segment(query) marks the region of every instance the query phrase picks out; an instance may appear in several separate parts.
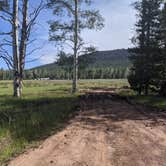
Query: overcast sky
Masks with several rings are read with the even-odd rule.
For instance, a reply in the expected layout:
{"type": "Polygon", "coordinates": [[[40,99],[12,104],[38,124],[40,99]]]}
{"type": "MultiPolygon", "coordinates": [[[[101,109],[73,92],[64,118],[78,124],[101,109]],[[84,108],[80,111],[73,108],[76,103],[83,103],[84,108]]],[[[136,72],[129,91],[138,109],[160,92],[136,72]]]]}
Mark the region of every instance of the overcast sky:
{"type": "MultiPolygon", "coordinates": [[[[91,31],[87,30],[83,32],[83,37],[86,43],[88,43],[94,45],[99,49],[97,50],[109,50],[132,47],[131,46],[130,38],[132,37],[135,20],[135,12],[131,6],[131,3],[135,1],[136,0],[94,0],[94,7],[100,11],[105,20],[105,27],[100,32],[98,31],[91,31]]],[[[29,68],[31,67],[49,63],[53,62],[56,60],[56,56],[57,50],[54,44],[49,42],[48,41],[48,31],[49,27],[47,22],[50,18],[51,20],[51,15],[49,11],[43,11],[38,19],[39,21],[40,19],[39,23],[36,28],[35,37],[37,37],[38,41],[35,46],[42,46],[42,49],[34,54],[33,56],[37,57],[42,56],[39,60],[34,62],[35,63],[28,63],[25,68],[29,68]]],[[[1,67],[5,67],[4,63],[1,60],[0,63],[1,67]]]]}

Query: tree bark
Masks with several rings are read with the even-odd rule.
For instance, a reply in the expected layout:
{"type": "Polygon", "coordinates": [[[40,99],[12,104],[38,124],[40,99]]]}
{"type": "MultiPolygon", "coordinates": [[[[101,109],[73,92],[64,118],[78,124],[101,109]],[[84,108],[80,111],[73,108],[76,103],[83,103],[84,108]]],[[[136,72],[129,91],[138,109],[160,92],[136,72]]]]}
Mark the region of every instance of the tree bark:
{"type": "Polygon", "coordinates": [[[148,82],[145,86],[145,95],[148,95],[149,93],[149,84],[148,82]]]}
{"type": "Polygon", "coordinates": [[[75,18],[75,22],[74,35],[74,58],[73,73],[73,80],[72,89],[72,93],[76,93],[77,92],[77,88],[78,72],[78,59],[77,54],[78,38],[78,0],[75,0],[75,15],[74,13],[75,18]]]}
{"type": "Polygon", "coordinates": [[[138,95],[141,95],[142,93],[142,85],[140,83],[138,90],[138,95]]]}
{"type": "Polygon", "coordinates": [[[15,72],[14,75],[13,89],[14,91],[14,97],[21,97],[22,93],[22,88],[21,90],[22,85],[22,81],[18,72],[15,72]]]}
{"type": "Polygon", "coordinates": [[[166,81],[163,81],[163,82],[160,87],[160,91],[159,92],[160,96],[166,97],[166,81]]]}
{"type": "Polygon", "coordinates": [[[14,65],[13,72],[14,77],[13,84],[14,94],[12,94],[16,97],[20,97],[19,86],[19,62],[18,58],[19,54],[18,43],[19,45],[18,36],[18,0],[13,0],[13,22],[12,27],[13,31],[12,35],[13,41],[13,67],[14,65]]]}
{"type": "Polygon", "coordinates": [[[19,62],[20,78],[20,84],[19,86],[20,90],[20,94],[22,94],[22,88],[23,88],[22,86],[23,74],[25,63],[26,50],[27,40],[27,25],[28,27],[27,23],[28,24],[27,20],[28,14],[28,0],[23,0],[23,9],[22,13],[23,17],[22,25],[21,34],[21,38],[19,50],[19,62]]]}

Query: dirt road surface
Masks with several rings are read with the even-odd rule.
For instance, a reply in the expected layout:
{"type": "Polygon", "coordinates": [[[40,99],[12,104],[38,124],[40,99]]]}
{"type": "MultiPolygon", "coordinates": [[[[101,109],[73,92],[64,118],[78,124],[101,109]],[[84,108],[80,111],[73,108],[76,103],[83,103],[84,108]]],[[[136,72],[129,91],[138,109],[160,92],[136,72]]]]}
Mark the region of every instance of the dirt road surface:
{"type": "Polygon", "coordinates": [[[135,106],[130,104],[123,100],[107,99],[97,98],[93,98],[83,99],[81,103],[81,110],[78,114],[63,131],[46,139],[39,148],[30,150],[24,154],[21,155],[9,163],[9,166],[166,166],[166,112],[154,111],[139,105],[135,106]]]}

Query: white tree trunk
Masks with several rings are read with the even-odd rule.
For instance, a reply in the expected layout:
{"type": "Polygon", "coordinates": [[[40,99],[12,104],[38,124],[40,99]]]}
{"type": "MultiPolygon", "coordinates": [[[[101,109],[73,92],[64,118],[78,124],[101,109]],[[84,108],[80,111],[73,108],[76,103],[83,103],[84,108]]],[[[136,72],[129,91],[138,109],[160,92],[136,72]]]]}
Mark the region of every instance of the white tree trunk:
{"type": "Polygon", "coordinates": [[[77,84],[78,76],[78,59],[77,55],[78,39],[78,0],[75,0],[75,21],[74,36],[74,58],[73,73],[73,80],[72,89],[72,93],[78,92],[76,91],[78,90],[77,87],[78,82],[77,84]]]}
{"type": "Polygon", "coordinates": [[[22,93],[22,81],[19,77],[15,76],[14,79],[13,86],[14,90],[13,88],[14,92],[14,96],[17,97],[21,97],[22,93]]]}
{"type": "Polygon", "coordinates": [[[14,96],[16,97],[20,97],[20,93],[18,84],[19,80],[18,82],[19,70],[19,60],[18,58],[19,54],[18,43],[19,45],[18,36],[18,0],[13,0],[13,25],[12,23],[13,34],[12,39],[13,37],[13,58],[14,72],[13,70],[14,78],[13,84],[14,92],[14,96]]]}
{"type": "Polygon", "coordinates": [[[23,75],[25,63],[25,59],[26,53],[27,42],[28,34],[27,35],[28,21],[27,23],[28,19],[28,0],[23,0],[23,12],[22,10],[23,18],[22,25],[21,34],[21,38],[19,50],[19,83],[20,95],[22,95],[22,87],[23,89],[22,85],[23,75]]]}

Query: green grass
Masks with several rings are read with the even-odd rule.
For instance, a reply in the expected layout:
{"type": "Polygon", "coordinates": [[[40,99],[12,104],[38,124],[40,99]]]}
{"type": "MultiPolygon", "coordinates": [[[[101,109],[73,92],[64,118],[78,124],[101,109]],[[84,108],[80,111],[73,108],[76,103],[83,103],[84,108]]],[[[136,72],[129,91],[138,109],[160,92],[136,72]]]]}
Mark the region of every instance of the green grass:
{"type": "Polygon", "coordinates": [[[166,98],[161,97],[153,95],[149,96],[135,96],[134,99],[137,103],[145,104],[146,105],[156,107],[161,109],[165,109],[166,111],[166,98]]]}
{"type": "MultiPolygon", "coordinates": [[[[66,126],[68,121],[75,115],[79,107],[78,97],[79,93],[75,95],[71,95],[71,81],[24,81],[23,95],[21,99],[16,99],[12,97],[12,81],[0,81],[0,165],[4,165],[11,157],[16,155],[22,152],[27,148],[38,145],[40,141],[52,134],[53,134],[61,130],[66,126]]],[[[118,88],[125,87],[129,86],[127,80],[120,79],[118,80],[79,80],[79,88],[81,91],[98,88],[118,88]]],[[[166,108],[166,99],[161,98],[153,96],[149,97],[140,97],[136,96],[134,92],[129,89],[121,91],[117,90],[120,95],[126,96],[130,96],[139,102],[153,105],[162,108],[166,108]]]]}
{"type": "MultiPolygon", "coordinates": [[[[78,106],[78,94],[74,95],[71,94],[71,81],[24,81],[23,95],[21,99],[17,99],[12,97],[12,81],[0,81],[0,165],[4,165],[11,157],[16,155],[24,151],[27,147],[36,146],[42,140],[52,134],[64,128],[68,121],[70,119],[74,116],[76,111],[77,111],[76,107],[78,106]]],[[[114,87],[118,88],[122,86],[128,86],[127,80],[79,80],[79,88],[82,90],[87,90],[93,88],[109,88],[114,87]]]]}
{"type": "Polygon", "coordinates": [[[134,90],[128,89],[124,89],[123,91],[123,89],[116,92],[121,96],[124,96],[129,97],[137,103],[143,104],[149,106],[155,107],[157,108],[166,110],[166,98],[162,97],[159,96],[155,94],[151,94],[147,96],[143,95],[137,95],[136,92],[132,91],[134,90]]]}
{"type": "Polygon", "coordinates": [[[70,83],[63,81],[64,82],[56,81],[24,81],[24,93],[22,99],[16,99],[12,97],[12,81],[1,81],[0,84],[0,165],[4,164],[10,157],[15,155],[23,151],[27,147],[31,145],[36,145],[37,142],[47,136],[63,128],[65,123],[73,116],[77,106],[78,102],[77,95],[71,95],[70,90],[70,83]]]}

